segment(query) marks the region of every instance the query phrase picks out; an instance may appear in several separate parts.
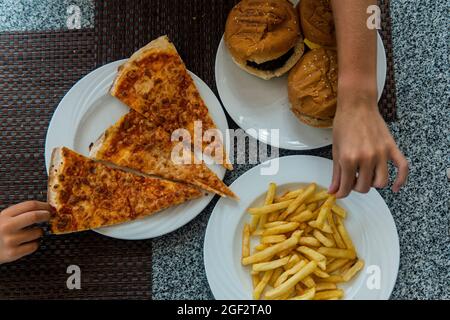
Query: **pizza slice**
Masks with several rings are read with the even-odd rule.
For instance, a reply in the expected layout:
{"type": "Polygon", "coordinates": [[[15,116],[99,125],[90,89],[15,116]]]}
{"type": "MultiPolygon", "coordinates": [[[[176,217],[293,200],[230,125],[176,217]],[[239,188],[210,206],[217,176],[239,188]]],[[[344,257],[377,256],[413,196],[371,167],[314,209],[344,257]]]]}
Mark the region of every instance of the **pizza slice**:
{"type": "Polygon", "coordinates": [[[203,151],[210,146],[208,150],[216,162],[223,165],[226,169],[233,170],[223,146],[223,138],[210,141],[204,141],[201,136],[209,130],[217,128],[209,113],[207,108],[175,47],[169,40],[167,36],[162,36],[151,42],[136,52],[120,67],[111,89],[111,94],[158,126],[171,133],[178,129],[183,128],[189,131],[192,140],[197,140],[195,146],[201,147],[203,151]],[[201,134],[194,134],[195,123],[201,124],[201,134]]]}
{"type": "Polygon", "coordinates": [[[168,179],[192,184],[198,187],[225,197],[237,198],[235,194],[201,161],[187,148],[180,150],[179,159],[173,159],[173,151],[178,149],[174,147],[184,144],[177,142],[172,142],[170,134],[135,111],[131,110],[105,132],[90,148],[90,156],[96,159],[110,162],[122,167],[127,167],[149,175],[156,175],[168,179]],[[180,158],[184,155],[188,155],[186,159],[180,158]],[[187,160],[185,164],[180,160],[187,160]]]}
{"type": "Polygon", "coordinates": [[[65,147],[53,149],[48,185],[48,202],[55,210],[50,220],[52,232],[56,234],[66,233],[102,227],[133,220],[147,216],[167,208],[201,196],[202,192],[197,188],[190,185],[135,174],[111,167],[83,156],[65,147]]]}

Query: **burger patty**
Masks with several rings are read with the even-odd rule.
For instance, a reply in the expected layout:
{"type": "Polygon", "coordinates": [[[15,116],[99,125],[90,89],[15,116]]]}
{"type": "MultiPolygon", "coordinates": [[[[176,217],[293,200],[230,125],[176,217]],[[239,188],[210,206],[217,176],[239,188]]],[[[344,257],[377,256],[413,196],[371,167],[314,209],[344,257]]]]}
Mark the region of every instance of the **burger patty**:
{"type": "Polygon", "coordinates": [[[259,64],[252,61],[247,61],[247,66],[255,68],[264,71],[270,71],[278,69],[284,66],[285,64],[294,53],[295,52],[295,48],[293,47],[287,52],[283,55],[276,59],[264,62],[264,63],[259,64]]]}

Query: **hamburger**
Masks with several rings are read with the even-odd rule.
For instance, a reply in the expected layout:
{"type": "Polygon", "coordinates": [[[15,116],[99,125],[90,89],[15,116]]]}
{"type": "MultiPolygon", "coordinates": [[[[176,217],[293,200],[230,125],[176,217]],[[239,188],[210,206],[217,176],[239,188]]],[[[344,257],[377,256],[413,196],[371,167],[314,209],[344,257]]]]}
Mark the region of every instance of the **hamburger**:
{"type": "Polygon", "coordinates": [[[225,28],[225,42],[235,63],[244,70],[251,74],[266,80],[283,75],[289,71],[301,57],[304,51],[303,39],[300,30],[300,25],[297,12],[291,2],[287,0],[243,0],[232,9],[228,16],[225,28]]]}
{"type": "Polygon", "coordinates": [[[301,122],[314,127],[325,128],[332,127],[334,116],[336,111],[337,99],[338,68],[336,51],[332,49],[318,48],[307,52],[290,72],[288,78],[288,94],[291,107],[293,112],[301,122]]]}
{"type": "Polygon", "coordinates": [[[305,38],[305,42],[311,49],[316,48],[319,46],[334,47],[336,46],[336,38],[334,21],[331,6],[329,0],[301,0],[297,8],[299,12],[300,20],[303,33],[305,38]]]}

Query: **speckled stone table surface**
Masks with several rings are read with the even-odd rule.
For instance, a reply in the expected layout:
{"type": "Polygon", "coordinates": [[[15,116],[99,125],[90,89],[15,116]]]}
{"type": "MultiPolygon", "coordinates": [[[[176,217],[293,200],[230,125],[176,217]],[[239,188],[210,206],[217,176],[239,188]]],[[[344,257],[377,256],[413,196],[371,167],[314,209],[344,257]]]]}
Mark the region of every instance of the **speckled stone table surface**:
{"type": "MultiPolygon", "coordinates": [[[[392,28],[397,95],[398,121],[389,125],[394,137],[410,162],[410,174],[408,183],[399,194],[394,194],[388,189],[380,190],[394,217],[399,234],[401,255],[398,277],[391,299],[450,299],[450,202],[450,184],[446,175],[446,168],[450,168],[450,96],[448,10],[448,0],[393,0],[391,4],[392,28]]],[[[217,200],[215,198],[204,211],[193,221],[176,231],[153,241],[153,299],[212,299],[203,264],[203,239],[209,216],[217,200]]],[[[81,28],[91,28],[94,22],[94,6],[91,0],[68,1],[44,0],[22,0],[18,1],[0,0],[0,31],[66,29],[67,9],[70,4],[79,5],[82,13],[81,28]]],[[[280,149],[280,156],[295,154],[311,154],[330,157],[330,147],[307,152],[292,152],[280,149]]],[[[253,165],[236,165],[236,169],[227,175],[225,180],[228,185],[253,165]]]]}
{"type": "MultiPolygon", "coordinates": [[[[450,127],[448,42],[447,16],[448,4],[446,0],[430,1],[397,0],[391,2],[393,33],[394,58],[396,74],[398,112],[399,120],[389,126],[396,140],[410,162],[410,175],[408,185],[398,194],[394,194],[388,189],[380,191],[394,217],[399,234],[401,255],[397,281],[391,299],[450,299],[450,262],[449,215],[450,184],[446,176],[446,168],[450,166],[450,127]]],[[[203,240],[208,218],[215,202],[213,202],[198,218],[174,233],[154,240],[153,282],[154,286],[153,298],[158,299],[213,299],[206,278],[203,263],[203,240]]],[[[252,166],[241,165],[226,176],[226,182],[231,183],[252,166]]],[[[326,148],[307,153],[317,155],[329,155],[330,149],[326,148]]],[[[280,156],[298,153],[280,150],[280,156]]]]}

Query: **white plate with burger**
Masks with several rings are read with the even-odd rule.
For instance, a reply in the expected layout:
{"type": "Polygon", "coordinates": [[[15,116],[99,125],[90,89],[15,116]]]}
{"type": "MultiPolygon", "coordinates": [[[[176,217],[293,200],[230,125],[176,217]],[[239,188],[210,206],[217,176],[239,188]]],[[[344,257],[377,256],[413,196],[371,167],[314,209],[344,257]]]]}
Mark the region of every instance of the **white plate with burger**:
{"type": "MultiPolygon", "coordinates": [[[[208,281],[215,299],[252,299],[255,292],[251,273],[256,267],[255,252],[263,262],[257,268],[269,268],[264,262],[279,263],[280,272],[293,268],[295,264],[305,262],[301,268],[315,259],[301,246],[310,248],[324,255],[324,270],[334,279],[326,283],[326,275],[322,272],[310,274],[314,281],[315,293],[308,298],[321,299],[338,294],[340,299],[388,299],[395,285],[399,264],[399,241],[396,226],[390,211],[380,194],[373,188],[366,194],[352,192],[347,198],[336,200],[329,214],[335,222],[331,232],[316,234],[316,228],[305,232],[289,247],[294,250],[286,253],[290,258],[300,252],[299,260],[291,264],[281,261],[285,256],[280,254],[288,248],[273,248],[283,242],[282,247],[295,235],[293,229],[275,232],[266,232],[274,237],[269,241],[271,236],[257,234],[251,237],[250,249],[242,259],[245,224],[251,225],[252,217],[249,213],[258,214],[257,210],[266,202],[269,184],[274,183],[275,196],[268,203],[284,204],[290,198],[289,206],[301,193],[293,194],[301,187],[306,193],[310,184],[315,183],[315,189],[304,202],[307,208],[318,200],[315,208],[308,209],[310,214],[319,208],[329,196],[325,191],[331,180],[332,172],[332,161],[320,157],[297,155],[274,159],[253,168],[235,180],[231,186],[241,197],[239,203],[223,198],[218,201],[210,217],[206,231],[204,245],[204,262],[208,281]],[[270,176],[260,174],[261,167],[279,167],[278,174],[270,176]],[[339,245],[335,232],[343,236],[342,225],[348,237],[339,237],[344,245],[339,245]],[[268,253],[267,249],[277,250],[275,255],[262,257],[261,252],[268,253]],[[348,254],[350,249],[355,254],[347,260],[341,256],[342,252],[348,254]],[[264,236],[266,236],[266,247],[256,248],[264,236]],[[341,258],[331,258],[338,253],[341,258]],[[338,206],[341,210],[335,209],[334,205],[338,206]],[[294,191],[287,195],[286,191],[294,191]],[[331,244],[323,244],[331,240],[331,244]]],[[[274,295],[274,288],[288,289],[289,286],[300,284],[291,295],[307,294],[309,288],[303,278],[293,278],[299,276],[301,272],[299,268],[294,272],[288,273],[283,285],[271,285],[272,278],[260,294],[259,298],[281,298],[274,295]],[[297,290],[305,292],[297,294],[297,290]]],[[[305,221],[307,227],[317,218],[305,217],[306,209],[299,209],[283,218],[283,210],[279,211],[278,216],[273,224],[296,224],[294,228],[305,228],[300,221],[305,221]]],[[[278,228],[257,222],[256,232],[278,228]]],[[[265,271],[259,271],[258,285],[263,279],[265,271]]],[[[330,220],[326,220],[325,226],[331,227],[330,220]]],[[[267,223],[271,221],[269,215],[267,223]]],[[[317,271],[324,271],[320,267],[317,271]]],[[[278,274],[278,278],[284,278],[278,274]]]]}
{"type": "MultiPolygon", "coordinates": [[[[117,74],[118,67],[125,63],[126,59],[107,64],[93,71],[80,80],[69,90],[56,109],[50,122],[46,137],[45,152],[46,167],[48,172],[53,148],[64,146],[86,156],[89,156],[89,146],[99,138],[105,130],[111,126],[130,110],[126,105],[110,94],[110,88],[117,74]]],[[[189,201],[177,206],[171,207],[147,217],[125,223],[93,230],[109,237],[131,240],[148,239],[166,234],[184,225],[193,219],[206,207],[213,197],[214,193],[207,193],[205,196],[189,201]]],[[[209,110],[210,115],[221,132],[226,134],[228,125],[224,112],[217,98],[208,86],[198,77],[194,74],[190,73],[199,92],[209,110]]],[[[224,176],[225,170],[222,166],[215,164],[207,165],[221,180],[224,176]]]]}
{"type": "MultiPolygon", "coordinates": [[[[306,8],[299,6],[295,9],[288,1],[279,0],[242,2],[233,9],[228,18],[225,33],[218,47],[215,65],[215,78],[220,97],[225,108],[235,122],[251,136],[273,146],[293,150],[306,150],[326,146],[332,144],[332,130],[327,127],[331,126],[335,108],[337,80],[337,60],[335,50],[323,49],[335,46],[335,37],[332,31],[320,33],[320,37],[313,37],[318,33],[300,19],[306,43],[314,49],[304,54],[301,66],[297,65],[292,72],[298,83],[307,84],[307,76],[320,68],[330,75],[327,79],[321,79],[321,86],[316,82],[310,93],[306,92],[297,86],[291,88],[291,95],[313,95],[319,92],[322,97],[314,102],[303,103],[301,115],[298,107],[293,108],[296,114],[291,110],[291,104],[288,97],[288,72],[297,62],[306,48],[303,42],[303,37],[298,36],[299,24],[298,11],[312,10],[306,4],[314,5],[317,1],[305,0],[304,4],[306,8]],[[244,26],[238,22],[244,20],[248,22],[257,18],[251,15],[257,5],[259,11],[271,11],[276,7],[275,13],[280,11],[278,18],[284,16],[282,22],[274,22],[273,31],[265,35],[258,45],[254,46],[255,38],[262,33],[257,27],[244,26]],[[231,37],[238,31],[242,31],[243,26],[249,29],[245,37],[231,37]],[[252,60],[241,61],[238,57],[247,54],[251,51],[252,60]],[[271,134],[271,129],[279,129],[279,138],[271,134]],[[301,78],[306,79],[300,83],[301,78]],[[243,14],[246,18],[242,19],[243,14]]],[[[377,34],[377,80],[378,98],[381,98],[386,76],[386,56],[381,38],[377,34]]],[[[333,25],[331,9],[322,15],[322,25],[333,25]]]]}

